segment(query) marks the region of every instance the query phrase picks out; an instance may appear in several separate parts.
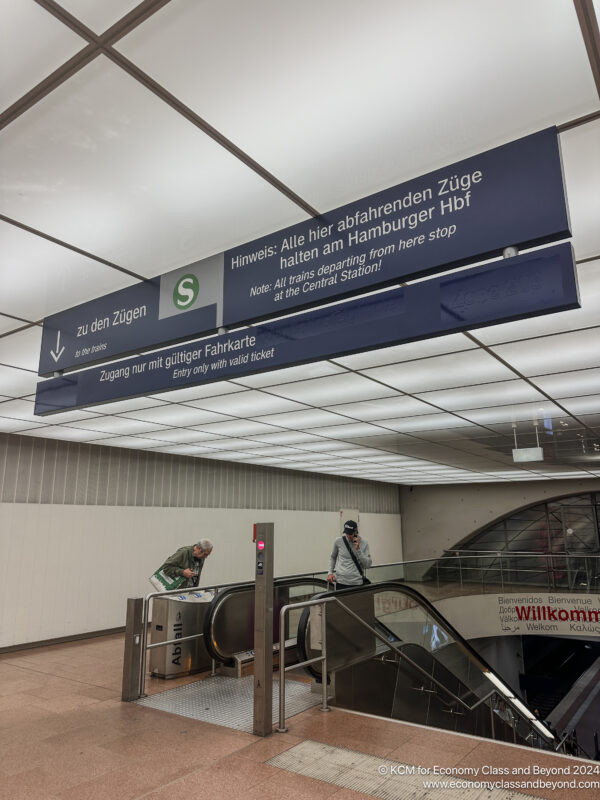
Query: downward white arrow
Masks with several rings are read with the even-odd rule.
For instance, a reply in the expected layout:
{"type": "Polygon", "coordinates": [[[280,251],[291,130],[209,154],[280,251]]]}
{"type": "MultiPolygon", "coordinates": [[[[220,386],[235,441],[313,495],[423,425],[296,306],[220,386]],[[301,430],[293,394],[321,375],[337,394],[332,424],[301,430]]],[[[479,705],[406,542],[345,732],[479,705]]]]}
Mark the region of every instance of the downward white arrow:
{"type": "Polygon", "coordinates": [[[53,349],[50,352],[56,363],[64,351],[65,346],[59,349],[60,345],[60,329],[57,333],[56,354],[53,349]]]}

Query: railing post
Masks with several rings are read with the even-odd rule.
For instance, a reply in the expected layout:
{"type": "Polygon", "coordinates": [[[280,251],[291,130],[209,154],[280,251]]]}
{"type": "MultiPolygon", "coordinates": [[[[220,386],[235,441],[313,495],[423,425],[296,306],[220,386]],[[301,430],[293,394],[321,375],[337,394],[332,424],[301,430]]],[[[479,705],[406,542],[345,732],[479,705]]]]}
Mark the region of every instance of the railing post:
{"type": "Polygon", "coordinates": [[[322,702],[320,710],[326,712],[330,711],[328,704],[327,677],[327,647],[326,624],[326,604],[324,601],[321,607],[321,650],[323,659],[322,664],[322,702]]]}
{"type": "Polygon", "coordinates": [[[127,598],[127,609],[123,667],[122,686],[122,701],[133,701],[139,699],[140,695],[139,688],[139,680],[142,649],[142,640],[143,598],[127,598]]]}

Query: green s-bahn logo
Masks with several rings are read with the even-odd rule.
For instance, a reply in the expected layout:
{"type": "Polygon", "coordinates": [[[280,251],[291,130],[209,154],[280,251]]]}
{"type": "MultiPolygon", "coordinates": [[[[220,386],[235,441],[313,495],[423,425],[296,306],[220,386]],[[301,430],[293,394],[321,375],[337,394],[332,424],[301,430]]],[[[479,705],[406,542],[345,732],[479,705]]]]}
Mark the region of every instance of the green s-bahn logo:
{"type": "Polygon", "coordinates": [[[186,274],[179,279],[175,285],[173,292],[173,302],[177,309],[184,310],[188,308],[196,301],[199,291],[199,282],[197,277],[192,274],[186,274]]]}

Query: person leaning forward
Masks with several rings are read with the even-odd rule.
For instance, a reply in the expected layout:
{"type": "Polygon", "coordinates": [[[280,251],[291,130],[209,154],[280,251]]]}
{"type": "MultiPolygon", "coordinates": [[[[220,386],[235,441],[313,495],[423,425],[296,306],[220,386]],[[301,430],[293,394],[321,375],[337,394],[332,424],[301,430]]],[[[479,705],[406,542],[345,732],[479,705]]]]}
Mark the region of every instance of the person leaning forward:
{"type": "Polygon", "coordinates": [[[213,547],[213,543],[208,539],[202,539],[194,545],[181,547],[165,561],[161,568],[167,576],[171,578],[182,577],[187,578],[187,583],[180,588],[190,588],[198,586],[201,572],[206,558],[211,554],[213,547]]]}
{"type": "Polygon", "coordinates": [[[347,520],[344,525],[343,536],[335,539],[330,559],[328,581],[335,584],[338,589],[362,585],[363,581],[360,573],[344,542],[345,538],[355,555],[358,562],[363,571],[371,566],[372,562],[368,542],[360,538],[357,523],[352,520],[347,520]]]}

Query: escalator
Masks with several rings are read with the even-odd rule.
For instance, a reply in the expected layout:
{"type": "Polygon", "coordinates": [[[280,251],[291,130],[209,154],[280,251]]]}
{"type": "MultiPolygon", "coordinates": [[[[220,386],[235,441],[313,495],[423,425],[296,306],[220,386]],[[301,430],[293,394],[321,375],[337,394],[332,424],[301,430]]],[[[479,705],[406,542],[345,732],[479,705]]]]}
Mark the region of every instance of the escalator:
{"type": "MultiPolygon", "coordinates": [[[[210,657],[220,665],[220,673],[234,677],[241,677],[252,672],[254,657],[254,634],[255,586],[254,581],[226,588],[217,592],[208,609],[204,619],[204,645],[210,657]]],[[[278,578],[274,581],[273,604],[273,638],[274,664],[278,663],[279,651],[279,610],[285,605],[310,599],[316,593],[327,588],[327,580],[310,575],[278,578]]],[[[300,613],[286,620],[286,663],[296,659],[296,632],[300,613]]]]}
{"type": "MultiPolygon", "coordinates": [[[[335,706],[484,737],[540,747],[552,747],[554,736],[534,715],[428,600],[412,588],[393,582],[385,582],[330,593],[324,592],[314,598],[325,598],[325,616],[327,675],[335,706]]],[[[304,610],[299,621],[297,639],[300,662],[322,656],[320,606],[304,610]]],[[[317,681],[322,682],[321,663],[316,662],[307,669],[317,681]]]]}

